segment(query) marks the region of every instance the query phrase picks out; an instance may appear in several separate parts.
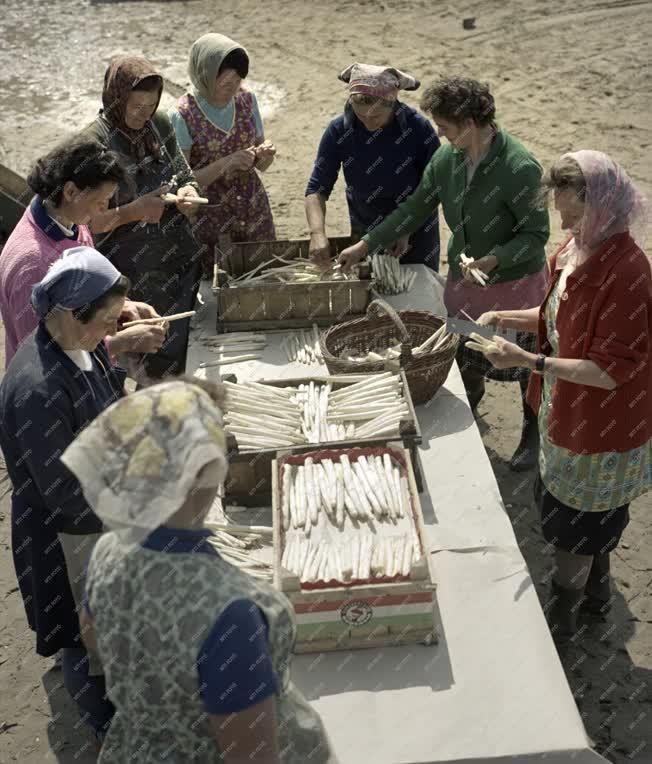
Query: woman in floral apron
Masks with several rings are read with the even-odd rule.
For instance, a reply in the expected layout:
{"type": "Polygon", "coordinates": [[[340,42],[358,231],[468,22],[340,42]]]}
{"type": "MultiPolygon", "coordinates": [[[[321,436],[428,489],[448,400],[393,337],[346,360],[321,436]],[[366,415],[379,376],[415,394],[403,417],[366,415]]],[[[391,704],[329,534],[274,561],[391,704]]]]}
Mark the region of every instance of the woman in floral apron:
{"type": "Polygon", "coordinates": [[[189,74],[194,89],[180,98],[176,109],[169,113],[179,144],[211,204],[199,212],[194,229],[195,235],[207,247],[202,258],[205,275],[212,276],[214,247],[224,238],[236,242],[274,240],[275,232],[269,200],[257,170],[264,171],[272,164],[276,150],[271,142],[265,141],[262,121],[255,95],[242,87],[241,82],[248,75],[249,59],[245,49],[229,38],[219,34],[211,33],[203,36],[194,43],[190,51],[189,74]]]}
{"type": "Polygon", "coordinates": [[[109,530],[96,544],[86,578],[86,603],[81,619],[84,643],[96,646],[106,670],[106,687],[117,710],[100,754],[99,764],[179,762],[198,764],[249,761],[264,764],[336,764],[321,718],[290,680],[290,662],[296,634],[292,605],[282,593],[227,562],[210,542],[212,533],[203,523],[227,471],[225,439],[219,408],[220,387],[193,382],[161,383],[132,394],[94,421],[64,453],[61,460],[79,480],[90,505],[109,530]]]}

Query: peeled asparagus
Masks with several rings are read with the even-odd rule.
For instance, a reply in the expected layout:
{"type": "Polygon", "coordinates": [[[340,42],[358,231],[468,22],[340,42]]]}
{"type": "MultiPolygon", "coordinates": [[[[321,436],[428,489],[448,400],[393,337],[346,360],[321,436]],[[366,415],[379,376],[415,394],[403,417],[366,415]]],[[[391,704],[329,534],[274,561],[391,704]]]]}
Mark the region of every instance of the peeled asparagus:
{"type": "Polygon", "coordinates": [[[383,294],[398,294],[412,289],[417,274],[409,269],[401,266],[398,258],[391,255],[381,254],[376,254],[371,257],[372,270],[374,275],[375,285],[378,291],[383,294]]]}
{"type": "Polygon", "coordinates": [[[356,383],[332,391],[330,383],[311,382],[297,386],[278,387],[255,382],[237,384],[226,381],[225,422],[226,429],[237,438],[239,448],[245,450],[353,439],[382,437],[400,434],[400,422],[410,417],[410,411],[404,398],[400,376],[388,373],[366,376],[356,383]]]}

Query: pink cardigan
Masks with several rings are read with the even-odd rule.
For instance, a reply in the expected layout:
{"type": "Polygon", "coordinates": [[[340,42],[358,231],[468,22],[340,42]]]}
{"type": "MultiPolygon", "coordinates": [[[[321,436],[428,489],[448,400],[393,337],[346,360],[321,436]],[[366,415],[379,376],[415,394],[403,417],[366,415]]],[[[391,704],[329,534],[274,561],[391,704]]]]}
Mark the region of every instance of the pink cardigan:
{"type": "Polygon", "coordinates": [[[22,340],[36,328],[38,319],[31,306],[31,293],[33,285],[42,280],[51,264],[58,259],[65,250],[75,246],[93,246],[93,239],[87,226],[78,226],[77,238],[62,238],[49,236],[36,222],[31,205],[26,210],[10,236],[0,254],[0,309],[5,329],[5,363],[7,367],[22,340]]]}

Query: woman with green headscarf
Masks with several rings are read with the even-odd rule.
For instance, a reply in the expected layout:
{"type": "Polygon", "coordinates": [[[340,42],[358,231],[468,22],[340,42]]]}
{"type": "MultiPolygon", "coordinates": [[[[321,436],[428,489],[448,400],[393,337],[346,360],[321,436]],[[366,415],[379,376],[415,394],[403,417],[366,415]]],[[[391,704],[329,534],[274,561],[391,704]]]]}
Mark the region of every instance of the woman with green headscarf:
{"type": "Polygon", "coordinates": [[[98,540],[88,567],[85,608],[81,618],[82,636],[89,649],[97,649],[105,669],[107,693],[117,709],[100,755],[99,764],[178,762],[210,763],[325,764],[335,761],[319,716],[290,680],[290,661],[296,633],[291,603],[281,593],[227,562],[210,542],[211,533],[203,522],[227,473],[225,437],[219,407],[221,387],[193,380],[168,382],[143,389],[114,404],[88,426],[66,450],[60,459],[80,482],[85,498],[109,531],[98,540]]]}
{"type": "Polygon", "coordinates": [[[178,143],[212,206],[200,211],[194,231],[198,239],[209,248],[203,259],[204,274],[212,276],[214,247],[225,237],[234,242],[274,240],[275,230],[268,197],[257,171],[266,171],[272,163],[276,150],[273,144],[265,139],[262,120],[255,95],[241,85],[249,70],[249,58],[245,49],[236,42],[222,34],[210,33],[202,36],[190,47],[189,74],[193,89],[179,99],[176,109],[170,112],[170,118],[175,129],[178,143]]]}

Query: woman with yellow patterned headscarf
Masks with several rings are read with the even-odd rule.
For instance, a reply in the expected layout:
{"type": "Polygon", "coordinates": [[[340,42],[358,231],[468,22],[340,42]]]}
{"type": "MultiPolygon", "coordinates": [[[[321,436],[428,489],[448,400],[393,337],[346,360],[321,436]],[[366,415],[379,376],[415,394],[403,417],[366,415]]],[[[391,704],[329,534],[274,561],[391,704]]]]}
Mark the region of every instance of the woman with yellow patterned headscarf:
{"type": "Polygon", "coordinates": [[[193,384],[177,381],[148,387],[116,403],[84,430],[62,456],[63,463],[77,476],[88,502],[110,530],[97,542],[87,571],[85,608],[81,618],[83,637],[89,649],[97,650],[105,668],[107,693],[117,709],[100,756],[99,762],[219,761],[244,760],[275,762],[334,762],[320,718],[289,680],[289,661],[296,634],[291,605],[283,595],[223,560],[208,538],[212,533],[202,524],[227,473],[222,414],[206,391],[193,384]]]}

